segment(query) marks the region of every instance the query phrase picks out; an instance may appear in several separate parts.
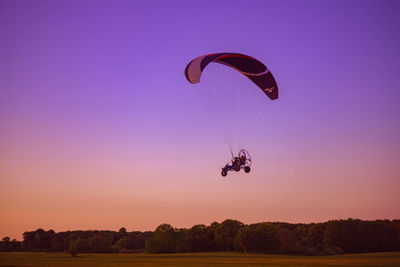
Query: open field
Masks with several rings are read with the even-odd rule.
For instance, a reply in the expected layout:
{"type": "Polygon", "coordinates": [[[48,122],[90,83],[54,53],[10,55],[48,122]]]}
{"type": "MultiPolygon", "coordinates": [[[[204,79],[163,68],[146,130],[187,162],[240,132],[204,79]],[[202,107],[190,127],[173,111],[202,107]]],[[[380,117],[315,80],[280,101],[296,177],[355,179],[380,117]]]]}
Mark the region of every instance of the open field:
{"type": "Polygon", "coordinates": [[[81,254],[76,258],[64,253],[0,253],[0,266],[217,266],[321,266],[400,266],[400,252],[382,253],[352,254],[329,256],[300,256],[278,255],[254,254],[224,253],[195,253],[173,254],[81,254]]]}

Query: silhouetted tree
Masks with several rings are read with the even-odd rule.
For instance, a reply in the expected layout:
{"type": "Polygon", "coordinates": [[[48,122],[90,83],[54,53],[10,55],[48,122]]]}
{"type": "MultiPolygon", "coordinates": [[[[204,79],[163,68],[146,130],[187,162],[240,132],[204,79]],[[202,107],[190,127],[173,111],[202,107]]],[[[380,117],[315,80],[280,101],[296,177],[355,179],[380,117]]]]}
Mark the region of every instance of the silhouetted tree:
{"type": "Polygon", "coordinates": [[[101,235],[95,235],[97,236],[93,236],[88,239],[89,245],[89,252],[100,253],[110,253],[111,251],[111,247],[109,242],[104,239],[101,235]]]}
{"type": "Polygon", "coordinates": [[[320,223],[316,224],[314,224],[308,225],[308,229],[306,237],[306,239],[308,246],[313,247],[315,247],[323,243],[324,233],[325,229],[324,224],[320,223]]]}
{"type": "Polygon", "coordinates": [[[258,252],[257,243],[259,242],[259,238],[254,228],[254,227],[249,226],[245,226],[241,228],[240,228],[236,234],[234,242],[235,248],[238,251],[242,251],[246,253],[249,252],[254,252],[252,253],[258,252]]]}
{"type": "Polygon", "coordinates": [[[352,253],[357,252],[357,247],[356,240],[357,228],[360,220],[347,219],[349,220],[334,220],[326,222],[326,229],[324,233],[324,237],[323,241],[326,247],[337,247],[342,248],[344,252],[348,253],[352,253]]]}
{"type": "Polygon", "coordinates": [[[152,253],[171,253],[175,251],[175,231],[173,227],[171,225],[167,224],[161,224],[161,225],[157,227],[155,231],[153,236],[148,239],[146,243],[146,251],[152,253]]]}
{"type": "Polygon", "coordinates": [[[279,239],[281,245],[282,253],[294,254],[298,253],[300,246],[300,241],[296,231],[292,230],[288,227],[284,226],[277,226],[279,239]]]}
{"type": "Polygon", "coordinates": [[[176,229],[168,224],[159,225],[154,232],[127,232],[125,228],[121,228],[118,232],[93,230],[83,231],[69,231],[56,233],[52,230],[47,231],[40,229],[24,233],[22,243],[6,237],[0,241],[0,251],[40,251],[69,252],[74,255],[84,252],[109,253],[114,252],[141,252],[146,251],[152,253],[170,253],[192,251],[237,251],[261,253],[294,253],[308,255],[328,255],[333,254],[381,251],[393,251],[400,250],[400,220],[387,220],[365,221],[349,219],[347,220],[336,220],[316,224],[262,223],[247,225],[235,220],[226,220],[220,224],[215,221],[208,226],[202,225],[196,225],[188,229],[176,229]]]}
{"type": "Polygon", "coordinates": [[[123,250],[127,251],[128,249],[128,244],[129,240],[128,237],[124,237],[120,239],[115,243],[115,247],[120,251],[125,251],[123,250]]]}
{"type": "Polygon", "coordinates": [[[183,253],[181,252],[186,252],[188,251],[187,240],[187,230],[185,229],[175,229],[174,240],[175,238],[175,248],[174,252],[183,253]]]}
{"type": "Polygon", "coordinates": [[[66,250],[64,243],[64,237],[61,236],[61,234],[53,238],[53,240],[51,242],[51,251],[56,252],[64,252],[62,251],[66,250]]]}
{"type": "Polygon", "coordinates": [[[187,245],[189,250],[193,252],[196,252],[209,251],[209,234],[207,228],[207,226],[200,224],[202,225],[196,225],[190,228],[187,233],[187,245]]]}
{"type": "Polygon", "coordinates": [[[398,234],[395,227],[389,223],[391,221],[373,221],[375,222],[360,221],[357,228],[356,238],[357,242],[357,252],[368,252],[389,251],[397,249],[398,238],[398,234]]]}
{"type": "Polygon", "coordinates": [[[216,228],[215,233],[215,239],[218,247],[222,250],[229,251],[233,251],[234,249],[235,242],[234,242],[236,234],[243,225],[243,223],[236,220],[234,220],[228,219],[223,222],[216,228]]]}
{"type": "Polygon", "coordinates": [[[259,224],[258,224],[255,230],[258,237],[257,244],[259,251],[259,252],[268,253],[277,253],[281,252],[281,243],[276,226],[270,223],[261,223],[259,224]]]}
{"type": "Polygon", "coordinates": [[[14,239],[10,241],[10,239],[7,235],[7,237],[4,237],[0,243],[0,251],[2,252],[6,252],[6,251],[10,252],[14,252],[22,250],[21,249],[21,243],[23,243],[15,240],[17,239],[14,239]]]}
{"type": "Polygon", "coordinates": [[[10,243],[10,238],[7,236],[3,238],[2,241],[1,243],[0,241],[0,251],[10,251],[11,241],[10,243]]]}
{"type": "Polygon", "coordinates": [[[73,239],[70,239],[70,241],[68,251],[71,255],[72,257],[76,257],[79,251],[78,250],[77,245],[73,239]]]}

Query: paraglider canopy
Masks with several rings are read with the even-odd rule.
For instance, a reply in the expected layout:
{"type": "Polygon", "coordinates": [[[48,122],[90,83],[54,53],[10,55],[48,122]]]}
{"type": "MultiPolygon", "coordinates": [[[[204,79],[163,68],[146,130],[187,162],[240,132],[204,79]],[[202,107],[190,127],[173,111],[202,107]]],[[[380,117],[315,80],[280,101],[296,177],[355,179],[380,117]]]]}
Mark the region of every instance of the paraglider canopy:
{"type": "Polygon", "coordinates": [[[210,62],[214,62],[226,65],[240,72],[252,81],[272,100],[277,99],[278,97],[278,86],[272,74],[264,64],[258,60],[249,56],[237,53],[216,53],[214,54],[209,54],[198,57],[192,60],[185,68],[185,75],[188,81],[193,84],[200,82],[200,78],[203,70],[210,62]]]}

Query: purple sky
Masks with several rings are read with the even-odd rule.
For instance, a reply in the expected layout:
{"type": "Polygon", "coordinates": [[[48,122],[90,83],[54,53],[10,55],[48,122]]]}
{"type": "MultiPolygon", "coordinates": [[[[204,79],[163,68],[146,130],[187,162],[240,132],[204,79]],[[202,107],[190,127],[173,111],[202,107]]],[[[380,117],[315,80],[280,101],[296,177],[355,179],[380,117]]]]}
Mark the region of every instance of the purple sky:
{"type": "Polygon", "coordinates": [[[152,230],[164,221],[179,228],[231,218],[248,223],[267,221],[309,222],[350,217],[364,219],[399,218],[400,210],[400,107],[398,103],[400,96],[400,1],[4,1],[0,3],[0,182],[0,235],[20,239],[23,232],[41,227],[47,230],[102,229],[152,230]],[[274,74],[280,89],[280,100],[269,102],[268,113],[252,131],[246,146],[253,156],[254,165],[251,174],[229,174],[228,179],[220,178],[219,169],[229,158],[229,151],[194,90],[182,74],[186,64],[195,57],[208,53],[228,51],[247,54],[262,60],[274,74]]]}

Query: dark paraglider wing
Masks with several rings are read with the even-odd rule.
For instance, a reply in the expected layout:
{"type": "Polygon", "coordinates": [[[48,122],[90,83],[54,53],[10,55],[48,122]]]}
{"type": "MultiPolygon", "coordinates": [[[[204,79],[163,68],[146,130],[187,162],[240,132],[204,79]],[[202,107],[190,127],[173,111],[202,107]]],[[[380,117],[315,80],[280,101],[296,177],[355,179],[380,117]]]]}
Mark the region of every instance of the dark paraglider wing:
{"type": "Polygon", "coordinates": [[[200,82],[200,78],[203,70],[210,62],[220,63],[235,69],[247,77],[252,81],[272,100],[277,99],[278,97],[278,86],[272,74],[263,63],[256,59],[246,55],[235,53],[216,53],[214,54],[210,54],[198,57],[192,60],[185,68],[185,75],[188,81],[193,84],[200,82]]]}

